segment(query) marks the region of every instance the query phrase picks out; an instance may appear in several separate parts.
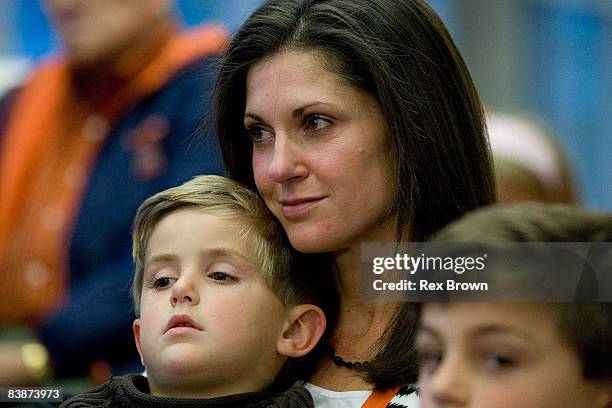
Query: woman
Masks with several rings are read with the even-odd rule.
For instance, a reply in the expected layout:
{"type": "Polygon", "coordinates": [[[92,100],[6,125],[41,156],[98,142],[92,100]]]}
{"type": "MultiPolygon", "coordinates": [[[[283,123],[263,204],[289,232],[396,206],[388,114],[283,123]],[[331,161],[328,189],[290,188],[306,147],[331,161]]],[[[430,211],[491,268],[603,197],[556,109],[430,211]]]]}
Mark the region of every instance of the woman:
{"type": "Polygon", "coordinates": [[[216,86],[216,123],[226,163],[233,177],[258,190],[273,213],[280,219],[294,248],[309,253],[331,252],[336,263],[341,315],[330,339],[330,355],[321,360],[309,382],[317,403],[338,397],[357,407],[375,387],[376,395],[416,381],[411,329],[394,324],[396,317],[411,311],[396,304],[363,302],[360,286],[360,243],[366,241],[424,240],[442,226],[467,211],[494,201],[494,187],[481,105],[467,70],[440,18],[421,0],[272,0],[250,15],[229,46],[216,86]]]}

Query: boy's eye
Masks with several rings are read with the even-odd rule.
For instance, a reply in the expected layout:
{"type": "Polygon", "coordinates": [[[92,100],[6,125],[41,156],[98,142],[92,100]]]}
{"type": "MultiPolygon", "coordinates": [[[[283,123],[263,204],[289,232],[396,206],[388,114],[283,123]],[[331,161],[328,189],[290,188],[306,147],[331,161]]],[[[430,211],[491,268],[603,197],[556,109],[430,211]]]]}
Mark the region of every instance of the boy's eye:
{"type": "Polygon", "coordinates": [[[316,131],[321,130],[331,125],[331,121],[320,116],[311,116],[306,119],[305,122],[305,129],[308,131],[316,131]]]}
{"type": "Polygon", "coordinates": [[[175,279],[167,277],[161,277],[163,278],[158,278],[154,280],[153,286],[156,288],[165,288],[171,285],[175,279]]]}
{"type": "Polygon", "coordinates": [[[236,281],[237,279],[230,275],[224,272],[216,271],[209,274],[209,277],[213,280],[224,283],[228,283],[232,281],[236,281]]]}
{"type": "Polygon", "coordinates": [[[491,354],[486,357],[486,363],[488,367],[496,369],[500,369],[509,368],[515,365],[515,360],[507,356],[500,354],[491,354]]]}

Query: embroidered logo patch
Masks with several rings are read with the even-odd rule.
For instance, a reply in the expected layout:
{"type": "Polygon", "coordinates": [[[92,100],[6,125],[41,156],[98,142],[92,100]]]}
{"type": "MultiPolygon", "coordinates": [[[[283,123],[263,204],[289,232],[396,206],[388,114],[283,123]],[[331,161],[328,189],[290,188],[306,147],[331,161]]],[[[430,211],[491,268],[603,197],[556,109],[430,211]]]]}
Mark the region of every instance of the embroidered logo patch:
{"type": "Polygon", "coordinates": [[[141,181],[150,181],[160,176],[166,172],[168,168],[168,159],[163,148],[163,140],[169,135],[169,123],[167,119],[160,114],[155,114],[148,117],[144,120],[133,130],[128,134],[124,146],[127,150],[132,152],[133,156],[130,165],[130,172],[135,179],[141,181]]]}

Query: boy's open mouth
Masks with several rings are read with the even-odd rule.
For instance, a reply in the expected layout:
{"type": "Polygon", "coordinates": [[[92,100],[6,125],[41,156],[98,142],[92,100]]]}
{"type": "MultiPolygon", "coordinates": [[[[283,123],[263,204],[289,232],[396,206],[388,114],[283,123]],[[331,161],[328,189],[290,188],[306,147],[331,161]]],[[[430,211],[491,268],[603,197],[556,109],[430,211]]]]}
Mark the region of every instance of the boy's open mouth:
{"type": "Polygon", "coordinates": [[[186,314],[176,314],[171,317],[167,324],[165,328],[164,333],[176,328],[183,328],[194,329],[199,331],[203,330],[195,321],[192,317],[186,314]]]}

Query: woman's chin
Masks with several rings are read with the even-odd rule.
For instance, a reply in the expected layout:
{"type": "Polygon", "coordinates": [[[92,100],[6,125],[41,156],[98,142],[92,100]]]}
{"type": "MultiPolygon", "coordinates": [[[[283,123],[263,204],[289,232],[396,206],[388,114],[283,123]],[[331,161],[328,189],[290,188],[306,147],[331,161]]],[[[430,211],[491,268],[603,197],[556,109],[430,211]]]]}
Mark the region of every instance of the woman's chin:
{"type": "Polygon", "coordinates": [[[304,253],[319,253],[334,252],[341,248],[341,246],[338,241],[327,237],[323,234],[317,234],[315,233],[307,234],[302,231],[288,231],[289,240],[292,246],[298,251],[304,253]]]}

